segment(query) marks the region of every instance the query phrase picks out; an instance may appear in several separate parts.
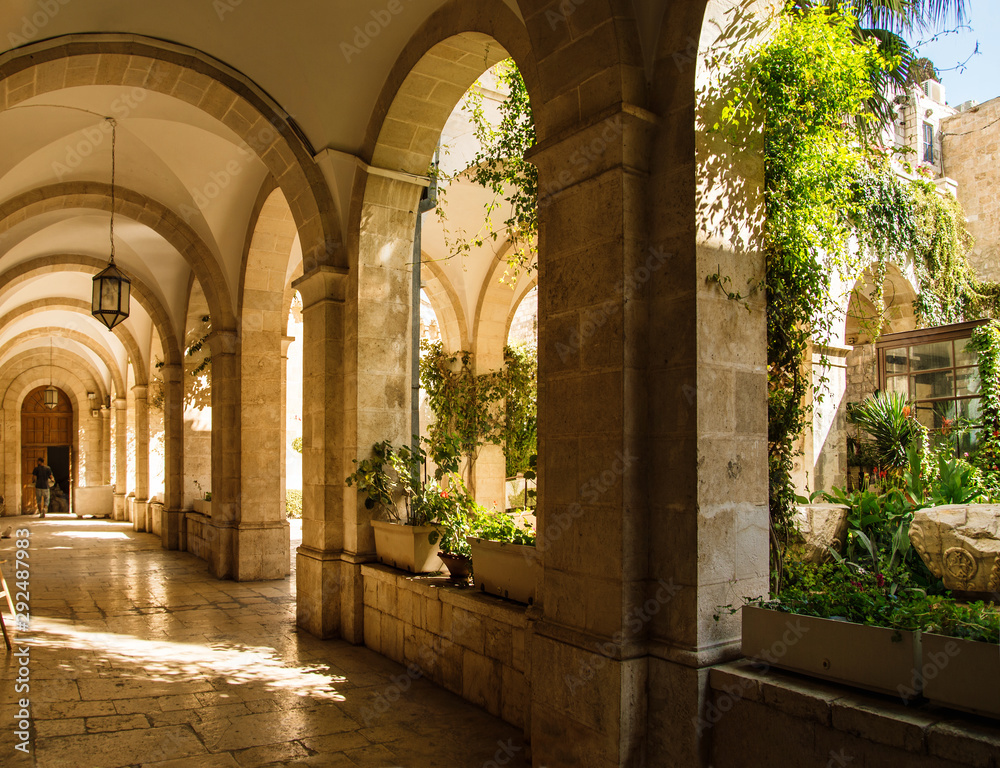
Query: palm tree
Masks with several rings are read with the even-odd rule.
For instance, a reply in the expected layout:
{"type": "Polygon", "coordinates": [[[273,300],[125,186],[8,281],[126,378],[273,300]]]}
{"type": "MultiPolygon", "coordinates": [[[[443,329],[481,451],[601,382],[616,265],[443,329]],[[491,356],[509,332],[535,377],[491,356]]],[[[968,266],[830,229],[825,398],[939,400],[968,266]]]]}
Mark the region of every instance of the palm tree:
{"type": "Polygon", "coordinates": [[[898,58],[899,63],[889,72],[875,74],[873,82],[877,94],[870,102],[870,110],[876,119],[876,125],[863,130],[869,135],[876,134],[892,118],[893,112],[890,97],[904,89],[907,83],[910,68],[916,58],[915,52],[903,35],[918,30],[937,29],[945,23],[965,24],[968,20],[968,5],[966,0],[794,0],[794,7],[800,11],[824,5],[834,10],[850,10],[857,19],[856,33],[859,40],[876,39],[881,52],[887,57],[898,58]]]}

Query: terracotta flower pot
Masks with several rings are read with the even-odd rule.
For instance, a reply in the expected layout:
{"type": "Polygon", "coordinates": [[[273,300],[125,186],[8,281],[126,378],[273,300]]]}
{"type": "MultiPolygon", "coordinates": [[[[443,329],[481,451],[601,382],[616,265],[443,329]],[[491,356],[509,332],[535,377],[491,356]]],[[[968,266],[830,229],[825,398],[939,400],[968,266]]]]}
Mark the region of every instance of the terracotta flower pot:
{"type": "Polygon", "coordinates": [[[472,562],[467,556],[441,551],[439,556],[449,571],[451,581],[459,583],[467,584],[472,572],[472,562]]]}

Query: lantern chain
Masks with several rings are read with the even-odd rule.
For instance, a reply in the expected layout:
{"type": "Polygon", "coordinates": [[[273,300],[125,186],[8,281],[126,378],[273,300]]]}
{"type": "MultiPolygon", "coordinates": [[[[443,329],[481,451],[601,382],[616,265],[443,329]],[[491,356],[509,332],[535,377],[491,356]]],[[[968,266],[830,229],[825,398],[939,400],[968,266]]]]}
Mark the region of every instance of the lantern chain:
{"type": "Polygon", "coordinates": [[[111,200],[110,246],[110,263],[114,264],[115,249],[114,234],[115,187],[115,183],[116,169],[115,165],[116,149],[116,130],[117,124],[114,118],[108,117],[107,119],[111,125],[112,133],[112,142],[111,146],[112,152],[111,177],[111,190],[110,194],[111,200]]]}

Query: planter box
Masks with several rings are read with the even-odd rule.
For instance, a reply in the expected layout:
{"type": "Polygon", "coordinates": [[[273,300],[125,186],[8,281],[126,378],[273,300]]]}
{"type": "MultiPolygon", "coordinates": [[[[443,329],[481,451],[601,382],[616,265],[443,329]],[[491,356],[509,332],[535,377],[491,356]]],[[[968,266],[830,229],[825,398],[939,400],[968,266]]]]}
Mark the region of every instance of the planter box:
{"type": "Polygon", "coordinates": [[[211,518],[211,506],[212,502],[202,499],[197,499],[193,501],[193,507],[194,511],[211,518]]]}
{"type": "Polygon", "coordinates": [[[74,513],[81,518],[86,515],[97,517],[113,517],[113,489],[111,485],[89,486],[76,488],[74,499],[74,513]]]}
{"type": "Polygon", "coordinates": [[[979,715],[1000,719],[1000,646],[994,643],[979,642],[926,633],[921,636],[924,687],[924,694],[931,702],[979,715]]]}
{"type": "Polygon", "coordinates": [[[534,546],[521,545],[480,539],[473,537],[466,537],[472,549],[473,573],[474,583],[482,591],[530,605],[534,603],[540,569],[537,550],[534,546]]]}
{"type": "Polygon", "coordinates": [[[437,525],[412,526],[381,521],[371,521],[374,532],[377,557],[380,563],[416,573],[443,571],[445,566],[439,557],[438,537],[432,545],[430,539],[432,534],[440,531],[437,525]]]}
{"type": "Polygon", "coordinates": [[[917,698],[921,689],[920,666],[920,635],[916,633],[862,625],[843,621],[803,616],[744,605],[742,612],[743,655],[779,668],[906,699],[917,698]]]}

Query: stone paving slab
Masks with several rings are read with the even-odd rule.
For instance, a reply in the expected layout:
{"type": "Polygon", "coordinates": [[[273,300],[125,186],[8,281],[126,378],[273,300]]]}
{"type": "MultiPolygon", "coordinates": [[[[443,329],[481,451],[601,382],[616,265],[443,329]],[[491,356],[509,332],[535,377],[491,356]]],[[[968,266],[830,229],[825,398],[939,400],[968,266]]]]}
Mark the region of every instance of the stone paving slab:
{"type": "MultiPolygon", "coordinates": [[[[51,515],[44,520],[22,517],[10,522],[29,530],[31,630],[14,634],[15,648],[29,648],[30,692],[15,691],[18,664],[10,653],[0,663],[0,766],[50,768],[242,768],[246,766],[323,766],[327,768],[480,768],[501,756],[511,768],[529,765],[520,731],[427,681],[417,679],[392,707],[372,718],[371,704],[392,688],[403,667],[375,653],[340,641],[321,641],[295,629],[294,579],[252,583],[213,580],[204,562],[189,554],[163,551],[157,537],[132,531],[130,524],[51,515]],[[16,750],[15,719],[21,697],[30,699],[29,756],[16,750]]],[[[13,559],[14,539],[0,541],[0,559],[13,559]]]]}

